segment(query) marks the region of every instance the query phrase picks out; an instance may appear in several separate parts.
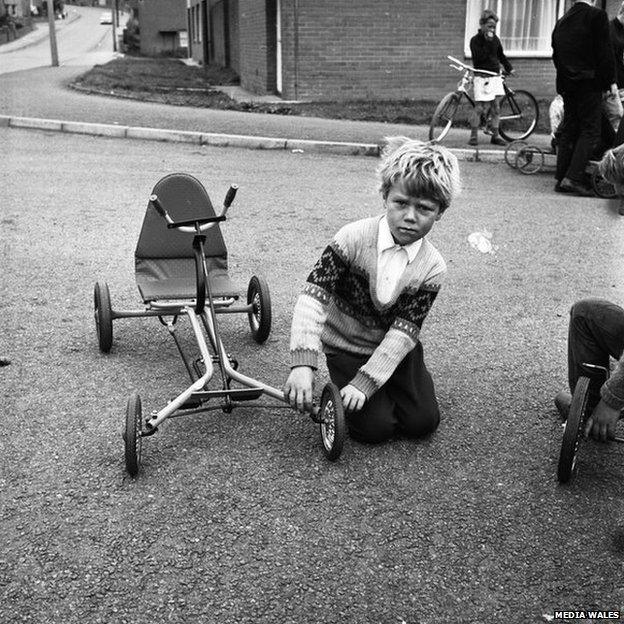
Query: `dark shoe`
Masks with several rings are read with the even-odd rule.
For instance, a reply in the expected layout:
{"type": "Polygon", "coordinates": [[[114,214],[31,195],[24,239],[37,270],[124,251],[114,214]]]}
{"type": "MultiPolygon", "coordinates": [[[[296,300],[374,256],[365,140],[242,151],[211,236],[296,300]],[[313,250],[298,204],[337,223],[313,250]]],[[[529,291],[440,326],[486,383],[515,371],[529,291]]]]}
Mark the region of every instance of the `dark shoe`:
{"type": "Polygon", "coordinates": [[[491,137],[490,142],[492,144],[500,146],[506,146],[507,142],[501,137],[497,135],[495,135],[491,137]]]}
{"type": "Polygon", "coordinates": [[[594,197],[594,193],[592,189],[579,183],[573,181],[568,178],[564,178],[560,184],[560,192],[568,193],[573,194],[584,197],[594,197]]]}
{"type": "Polygon", "coordinates": [[[479,145],[478,144],[478,139],[475,137],[471,137],[468,142],[468,145],[475,146],[479,145]]]}
{"type": "Polygon", "coordinates": [[[555,405],[559,413],[561,421],[566,422],[569,412],[572,398],[569,392],[564,391],[560,391],[556,396],[554,400],[555,405]]]}
{"type": "Polygon", "coordinates": [[[554,191],[560,193],[564,193],[565,191],[561,189],[561,182],[558,180],[557,180],[554,187],[554,191]]]}
{"type": "Polygon", "coordinates": [[[619,206],[618,209],[618,213],[620,216],[624,216],[624,198],[620,198],[619,206]]]}

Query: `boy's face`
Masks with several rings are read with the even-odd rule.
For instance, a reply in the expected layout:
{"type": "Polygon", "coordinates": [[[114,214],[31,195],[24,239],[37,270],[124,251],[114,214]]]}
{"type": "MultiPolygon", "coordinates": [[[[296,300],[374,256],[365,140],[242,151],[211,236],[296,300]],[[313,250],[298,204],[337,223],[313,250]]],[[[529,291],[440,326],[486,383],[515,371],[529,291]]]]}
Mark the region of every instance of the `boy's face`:
{"type": "Polygon", "coordinates": [[[432,228],[435,222],[441,218],[440,206],[437,201],[408,194],[402,182],[398,181],[391,186],[384,203],[386,210],[386,215],[391,234],[398,245],[406,245],[414,242],[424,237],[432,228]]]}
{"type": "Polygon", "coordinates": [[[491,39],[494,37],[496,29],[496,21],[492,19],[488,19],[485,23],[481,25],[481,29],[483,33],[486,38],[491,39]]]}

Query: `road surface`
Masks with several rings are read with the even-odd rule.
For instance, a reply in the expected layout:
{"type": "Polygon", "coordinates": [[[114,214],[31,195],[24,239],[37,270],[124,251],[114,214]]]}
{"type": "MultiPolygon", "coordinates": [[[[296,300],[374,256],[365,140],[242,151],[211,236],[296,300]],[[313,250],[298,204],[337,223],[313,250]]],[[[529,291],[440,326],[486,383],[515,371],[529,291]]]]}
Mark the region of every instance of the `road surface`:
{"type": "MultiPolygon", "coordinates": [[[[91,66],[105,63],[114,58],[112,31],[112,25],[99,25],[99,18],[103,11],[99,8],[69,6],[67,19],[55,21],[59,66],[91,66]]],[[[48,22],[37,22],[35,31],[16,41],[0,46],[0,74],[16,72],[51,65],[51,51],[48,22]]],[[[119,23],[126,24],[123,15],[119,23]]]]}

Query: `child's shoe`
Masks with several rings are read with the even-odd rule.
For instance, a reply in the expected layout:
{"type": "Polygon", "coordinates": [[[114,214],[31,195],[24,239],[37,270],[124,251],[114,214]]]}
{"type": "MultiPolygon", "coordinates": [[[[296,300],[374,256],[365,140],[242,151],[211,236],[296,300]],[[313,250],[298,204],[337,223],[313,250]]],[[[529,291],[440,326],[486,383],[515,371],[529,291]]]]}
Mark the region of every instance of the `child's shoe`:
{"type": "Polygon", "coordinates": [[[494,134],[491,138],[490,142],[495,145],[502,146],[506,146],[507,142],[501,137],[497,134],[494,134]]]}
{"type": "Polygon", "coordinates": [[[561,421],[564,422],[567,420],[569,412],[572,399],[570,393],[564,391],[560,391],[555,397],[554,402],[557,409],[559,413],[561,421]]]}
{"type": "Polygon", "coordinates": [[[478,141],[477,137],[473,137],[471,136],[468,142],[468,145],[472,146],[476,146],[478,145],[478,141]]]}

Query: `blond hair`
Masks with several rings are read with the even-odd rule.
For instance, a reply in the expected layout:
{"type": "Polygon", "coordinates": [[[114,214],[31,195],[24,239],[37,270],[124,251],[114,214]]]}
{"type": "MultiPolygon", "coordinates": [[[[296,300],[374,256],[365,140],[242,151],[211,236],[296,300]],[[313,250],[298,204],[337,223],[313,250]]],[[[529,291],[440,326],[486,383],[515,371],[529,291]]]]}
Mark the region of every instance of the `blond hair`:
{"type": "Polygon", "coordinates": [[[461,186],[458,160],[449,150],[435,143],[427,143],[405,137],[386,137],[386,144],[381,154],[382,160],[377,170],[380,183],[379,190],[385,200],[392,185],[399,181],[405,185],[406,192],[414,196],[421,196],[436,201],[440,206],[441,212],[448,208],[455,197],[460,191],[461,186]]]}

